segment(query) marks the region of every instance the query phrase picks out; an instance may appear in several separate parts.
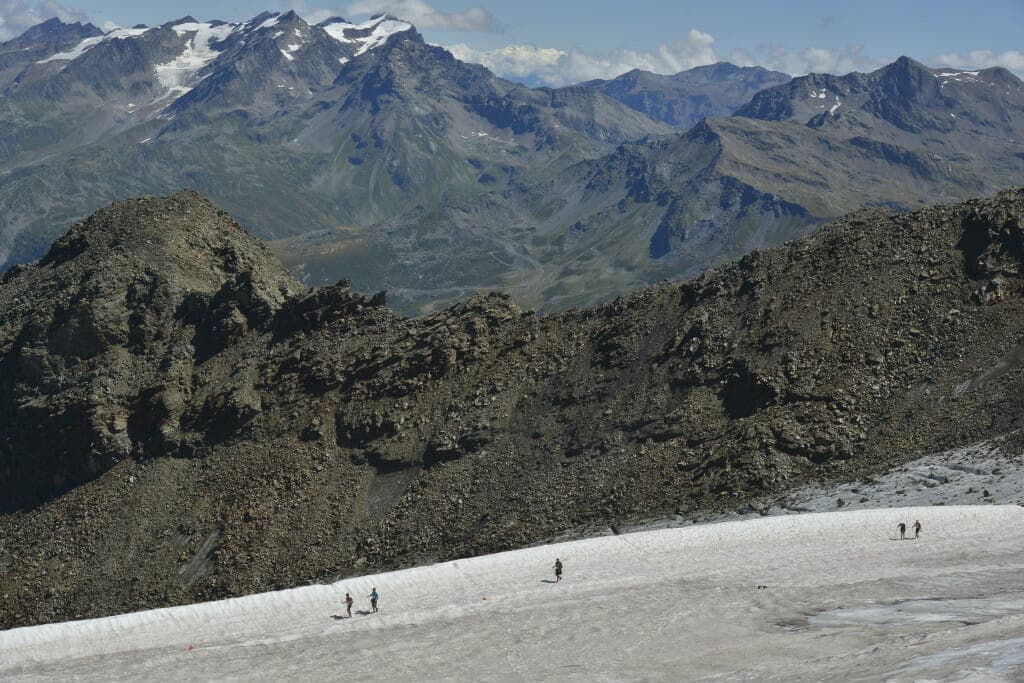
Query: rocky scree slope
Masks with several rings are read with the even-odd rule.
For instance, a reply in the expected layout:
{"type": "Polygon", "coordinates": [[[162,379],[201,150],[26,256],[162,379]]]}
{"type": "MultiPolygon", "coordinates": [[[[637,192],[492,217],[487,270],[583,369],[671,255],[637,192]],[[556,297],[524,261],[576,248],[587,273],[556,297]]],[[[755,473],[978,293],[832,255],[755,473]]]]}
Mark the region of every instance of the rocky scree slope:
{"type": "Polygon", "coordinates": [[[504,295],[477,296],[423,319],[403,319],[387,307],[384,295],[361,297],[346,284],[303,289],[229,217],[194,192],[119,202],[77,225],[40,262],[8,271],[0,285],[0,501],[0,627],[92,616],[228,596],[527,545],[553,537],[675,513],[684,517],[764,505],[768,499],[814,481],[850,481],[922,455],[1020,429],[1024,314],[1024,188],[993,197],[897,215],[878,209],[851,214],[805,239],[754,254],[683,284],[662,284],[598,307],[543,317],[519,309],[504,295]]]}

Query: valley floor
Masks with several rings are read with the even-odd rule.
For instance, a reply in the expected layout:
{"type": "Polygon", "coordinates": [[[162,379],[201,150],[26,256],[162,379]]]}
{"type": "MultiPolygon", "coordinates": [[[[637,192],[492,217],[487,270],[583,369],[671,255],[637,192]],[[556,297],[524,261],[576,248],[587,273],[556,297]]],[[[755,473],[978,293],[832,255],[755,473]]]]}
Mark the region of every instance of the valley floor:
{"type": "Polygon", "coordinates": [[[213,679],[494,680],[896,680],[1024,680],[1024,507],[1009,505],[875,509],[768,517],[593,538],[347,580],[338,583],[95,620],[17,629],[0,633],[0,678],[19,680],[213,679]],[[921,519],[925,531],[919,540],[897,541],[895,524],[921,519]],[[381,612],[365,615],[372,586],[381,593],[381,612]],[[552,584],[551,566],[557,556],[565,563],[565,581],[552,584]],[[345,619],[342,598],[347,590],[356,597],[356,614],[345,619]]]}

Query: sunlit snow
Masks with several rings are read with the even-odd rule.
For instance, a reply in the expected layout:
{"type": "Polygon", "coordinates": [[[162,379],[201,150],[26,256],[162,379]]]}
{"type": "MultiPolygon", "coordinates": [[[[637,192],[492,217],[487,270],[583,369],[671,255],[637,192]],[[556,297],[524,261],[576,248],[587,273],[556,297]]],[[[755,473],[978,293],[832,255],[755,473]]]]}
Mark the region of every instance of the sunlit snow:
{"type": "Polygon", "coordinates": [[[280,19],[280,15],[275,14],[261,23],[260,25],[256,27],[256,30],[270,28],[278,24],[280,19]]]}
{"type": "Polygon", "coordinates": [[[172,27],[175,32],[180,35],[192,34],[191,39],[186,42],[183,52],[172,61],[154,66],[159,81],[167,90],[170,96],[177,97],[188,92],[191,88],[185,85],[196,72],[214,60],[221,53],[212,48],[211,44],[222,41],[228,37],[237,26],[226,24],[214,26],[208,23],[183,23],[172,27]]]}
{"type": "Polygon", "coordinates": [[[54,61],[71,61],[76,59],[82,55],[91,48],[104,42],[111,40],[130,38],[143,34],[152,29],[148,28],[118,28],[100,36],[96,36],[84,39],[69,51],[55,54],[45,59],[39,61],[36,63],[44,63],[54,61]]]}
{"type": "Polygon", "coordinates": [[[339,42],[349,44],[354,43],[361,44],[355,55],[357,56],[383,45],[391,36],[409,30],[413,28],[411,24],[389,18],[385,16],[379,16],[360,24],[353,24],[340,19],[320,26],[326,33],[339,42]],[[366,37],[347,34],[367,31],[372,31],[366,37]]]}
{"type": "MultiPolygon", "coordinates": [[[[222,41],[235,31],[259,31],[277,26],[281,15],[275,14],[257,25],[224,23],[216,25],[203,22],[187,22],[171,27],[180,35],[191,35],[181,54],[173,60],[155,66],[157,78],[166,91],[160,100],[183,95],[191,89],[188,84],[196,72],[214,60],[220,53],[212,48],[212,44],[222,41]]],[[[356,47],[356,57],[385,44],[390,37],[413,28],[411,24],[384,16],[379,16],[360,24],[352,24],[340,19],[320,26],[335,40],[356,47]],[[361,33],[369,32],[368,35],[345,35],[352,32],[361,33]]],[[[122,29],[118,28],[104,35],[85,39],[69,51],[53,55],[38,62],[69,61],[76,59],[104,41],[136,37],[152,29],[122,29]]],[[[280,52],[291,62],[300,45],[290,44],[280,52]]],[[[291,32],[299,39],[305,38],[301,29],[296,26],[291,32]]],[[[286,33],[279,30],[272,33],[275,41],[286,33]]],[[[340,64],[345,64],[348,59],[339,57],[340,64]]]]}
{"type": "Polygon", "coordinates": [[[0,633],[0,677],[27,680],[489,680],[872,680],[1020,680],[1024,675],[1024,533],[1024,508],[1016,506],[936,507],[863,510],[773,517],[599,537],[229,600],[0,633]],[[896,523],[921,519],[924,529],[920,539],[897,540],[896,523]],[[554,584],[551,566],[557,556],[565,565],[564,581],[554,584]],[[374,587],[380,594],[380,613],[370,614],[367,596],[374,587]],[[346,618],[342,601],[346,591],[356,599],[353,618],[346,618]]]}
{"type": "Polygon", "coordinates": [[[294,59],[293,53],[299,50],[302,46],[299,44],[290,44],[284,49],[280,49],[280,51],[285,58],[289,61],[293,61],[294,59]]]}
{"type": "Polygon", "coordinates": [[[360,49],[356,52],[356,56],[360,55],[370,50],[384,45],[390,37],[399,33],[409,30],[412,26],[404,22],[393,20],[386,20],[381,22],[374,28],[372,33],[365,41],[360,49]]]}

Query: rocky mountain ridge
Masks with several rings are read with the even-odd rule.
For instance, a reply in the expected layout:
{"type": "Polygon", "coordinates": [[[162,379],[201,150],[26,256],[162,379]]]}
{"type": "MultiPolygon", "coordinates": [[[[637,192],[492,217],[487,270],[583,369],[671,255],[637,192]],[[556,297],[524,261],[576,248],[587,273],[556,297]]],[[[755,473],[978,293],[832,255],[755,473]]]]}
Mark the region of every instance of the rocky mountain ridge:
{"type": "MultiPolygon", "coordinates": [[[[610,151],[617,144],[672,130],[611,99],[590,90],[537,91],[499,79],[484,68],[459,62],[446,51],[426,44],[410,24],[383,15],[360,25],[332,18],[313,26],[291,12],[262,14],[245,23],[199,22],[188,16],[157,27],[126,29],[88,38],[26,65],[0,94],[1,146],[7,153],[0,162],[0,260],[8,265],[42,254],[61,226],[125,195],[164,193],[185,186],[205,190],[265,238],[314,234],[319,230],[339,230],[358,238],[331,250],[367,265],[351,273],[365,288],[375,265],[400,269],[393,247],[368,255],[359,240],[395,226],[408,238],[434,239],[428,217],[444,206],[484,204],[508,184],[557,174],[566,165],[610,151]]],[[[504,235],[491,230],[489,216],[465,250],[476,258],[467,284],[504,268],[486,253],[503,250],[504,235]]],[[[317,271],[311,261],[299,275],[317,271]]]]}
{"type": "MultiPolygon", "coordinates": [[[[398,301],[471,294],[473,281],[491,280],[521,304],[551,310],[594,304],[657,280],[693,277],[712,264],[806,234],[825,221],[867,205],[909,211],[937,200],[950,201],[993,192],[1018,180],[1024,172],[1024,132],[1018,112],[1024,107],[1024,85],[1010,73],[994,69],[958,79],[952,71],[931,69],[905,58],[873,73],[840,77],[813,75],[763,90],[733,116],[707,119],[685,132],[623,144],[605,156],[582,160],[542,179],[520,176],[503,192],[486,195],[474,203],[446,202],[427,214],[412,209],[390,229],[360,238],[358,253],[394,251],[401,268],[382,263],[381,277],[398,301]],[[453,239],[463,244],[480,240],[488,247],[471,251],[448,249],[453,239]],[[489,215],[503,215],[501,231],[486,227],[489,215]],[[417,224],[417,234],[402,231],[401,224],[417,224]]],[[[275,248],[292,271],[319,281],[340,264],[358,269],[359,260],[345,256],[343,247],[356,241],[349,232],[327,232],[280,241],[275,248]]]]}
{"type": "Polygon", "coordinates": [[[612,79],[587,81],[579,86],[596,89],[657,120],[686,129],[709,117],[729,116],[742,106],[747,104],[755,94],[769,87],[785,83],[792,79],[789,75],[759,67],[741,67],[724,62],[694,68],[672,75],[663,75],[635,69],[612,79]]]}
{"type": "Polygon", "coordinates": [[[0,625],[8,627],[229,596],[393,567],[500,550],[650,517],[761,509],[777,496],[816,481],[853,481],[919,456],[1020,430],[1021,338],[1024,328],[1024,190],[1017,187],[990,198],[895,215],[880,209],[857,212],[785,246],[758,252],[685,283],[664,283],[597,307],[544,316],[521,310],[502,294],[477,296],[429,316],[406,320],[388,308],[385,295],[360,296],[346,283],[312,289],[302,287],[230,217],[194,192],[118,202],[73,227],[40,262],[7,271],[0,286],[0,625]]]}
{"type": "Polygon", "coordinates": [[[304,284],[328,284],[346,276],[364,294],[388,288],[393,306],[405,314],[424,314],[482,290],[507,290],[519,305],[546,311],[600,303],[658,280],[690,278],[711,265],[806,233],[822,222],[867,205],[910,210],[935,200],[954,201],[1016,183],[1024,170],[1019,128],[1020,82],[1007,72],[931,70],[905,58],[873,74],[811,75],[762,91],[735,116],[706,118],[688,131],[653,119],[671,109],[690,118],[733,109],[756,88],[783,76],[719,63],[663,78],[633,72],[611,81],[552,90],[525,88],[424,42],[411,24],[385,15],[360,24],[335,18],[314,24],[292,13],[265,13],[239,25],[184,17],[156,27],[137,27],[100,35],[95,27],[49,23],[0,48],[0,55],[19,55],[0,73],[0,269],[41,256],[66,225],[124,196],[169,193],[190,186],[213,198],[272,248],[290,271],[304,284]]]}
{"type": "MultiPolygon", "coordinates": [[[[692,276],[707,267],[710,256],[737,258],[754,248],[763,248],[809,232],[824,221],[867,205],[908,211],[938,200],[951,201],[971,194],[982,195],[1016,182],[1024,171],[1024,117],[1024,83],[1005,70],[994,69],[960,77],[948,70],[932,70],[904,57],[876,72],[839,77],[813,74],[762,91],[731,117],[709,118],[684,133],[623,146],[602,159],[582,161],[561,174],[558,180],[532,190],[541,211],[555,216],[554,225],[575,221],[572,230],[563,233],[574,272],[602,272],[619,287],[627,280],[638,286],[646,278],[692,276]]],[[[589,300],[572,290],[563,303],[584,304],[589,300]]],[[[564,287],[547,291],[542,301],[558,301],[564,287]]],[[[600,281],[588,280],[588,295],[600,290],[600,281]]],[[[563,266],[553,259],[549,271],[563,266]]]]}

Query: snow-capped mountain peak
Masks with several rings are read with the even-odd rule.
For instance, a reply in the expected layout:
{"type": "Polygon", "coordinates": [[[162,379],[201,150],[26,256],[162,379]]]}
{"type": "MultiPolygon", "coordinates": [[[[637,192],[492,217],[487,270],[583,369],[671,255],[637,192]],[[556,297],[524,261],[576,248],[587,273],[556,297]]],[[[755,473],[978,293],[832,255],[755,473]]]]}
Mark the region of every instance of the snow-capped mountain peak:
{"type": "MultiPolygon", "coordinates": [[[[148,109],[150,114],[180,100],[212,75],[227,73],[230,78],[253,73],[252,68],[236,69],[239,60],[256,59],[256,64],[272,67],[264,75],[275,91],[310,92],[317,84],[330,82],[342,66],[402,35],[415,39],[420,38],[412,24],[383,13],[359,24],[335,17],[313,26],[293,12],[264,12],[244,22],[202,21],[188,16],[153,27],[118,28],[99,35],[88,34],[76,43],[57,44],[33,57],[40,75],[84,70],[94,75],[98,64],[108,64],[118,73],[127,73],[123,66],[115,66],[105,56],[86,67],[80,60],[98,48],[120,54],[116,64],[130,63],[137,78],[148,72],[153,93],[147,104],[140,109],[133,103],[132,108],[138,116],[152,104],[158,109],[148,109]],[[268,56],[279,53],[279,60],[268,56]]],[[[19,85],[34,77],[35,72],[29,71],[18,77],[19,85]]]]}
{"type": "Polygon", "coordinates": [[[355,57],[383,45],[393,36],[405,32],[415,30],[412,24],[386,14],[373,16],[369,21],[358,24],[354,24],[339,17],[332,18],[318,24],[326,33],[340,43],[355,47],[355,57]]]}
{"type": "Polygon", "coordinates": [[[83,55],[92,48],[106,41],[133,38],[144,34],[153,29],[148,28],[117,28],[102,35],[84,39],[72,49],[65,52],[60,52],[38,61],[38,63],[45,63],[55,61],[72,61],[83,55]]]}
{"type": "Polygon", "coordinates": [[[190,89],[186,84],[196,72],[217,58],[222,52],[214,48],[214,44],[222,42],[239,29],[241,25],[216,22],[216,23],[185,22],[170,27],[175,33],[186,38],[184,50],[178,57],[166,63],[156,65],[155,69],[158,80],[172,96],[180,96],[190,89]]]}
{"type": "MultiPolygon", "coordinates": [[[[155,66],[157,78],[171,92],[188,92],[185,84],[198,71],[213,61],[226,50],[228,38],[244,38],[269,29],[275,29],[273,39],[282,39],[281,52],[288,61],[292,61],[309,36],[303,34],[303,27],[310,27],[294,12],[282,13],[265,12],[244,23],[228,23],[220,21],[199,22],[190,17],[159,27],[116,28],[102,35],[85,38],[72,48],[41,59],[36,63],[70,62],[79,58],[95,47],[109,41],[137,38],[157,29],[169,28],[183,38],[182,52],[174,59],[155,66]]],[[[362,23],[353,23],[339,17],[331,18],[317,25],[331,38],[344,46],[351,57],[356,57],[384,45],[393,36],[415,30],[412,24],[382,13],[362,23]]]]}

